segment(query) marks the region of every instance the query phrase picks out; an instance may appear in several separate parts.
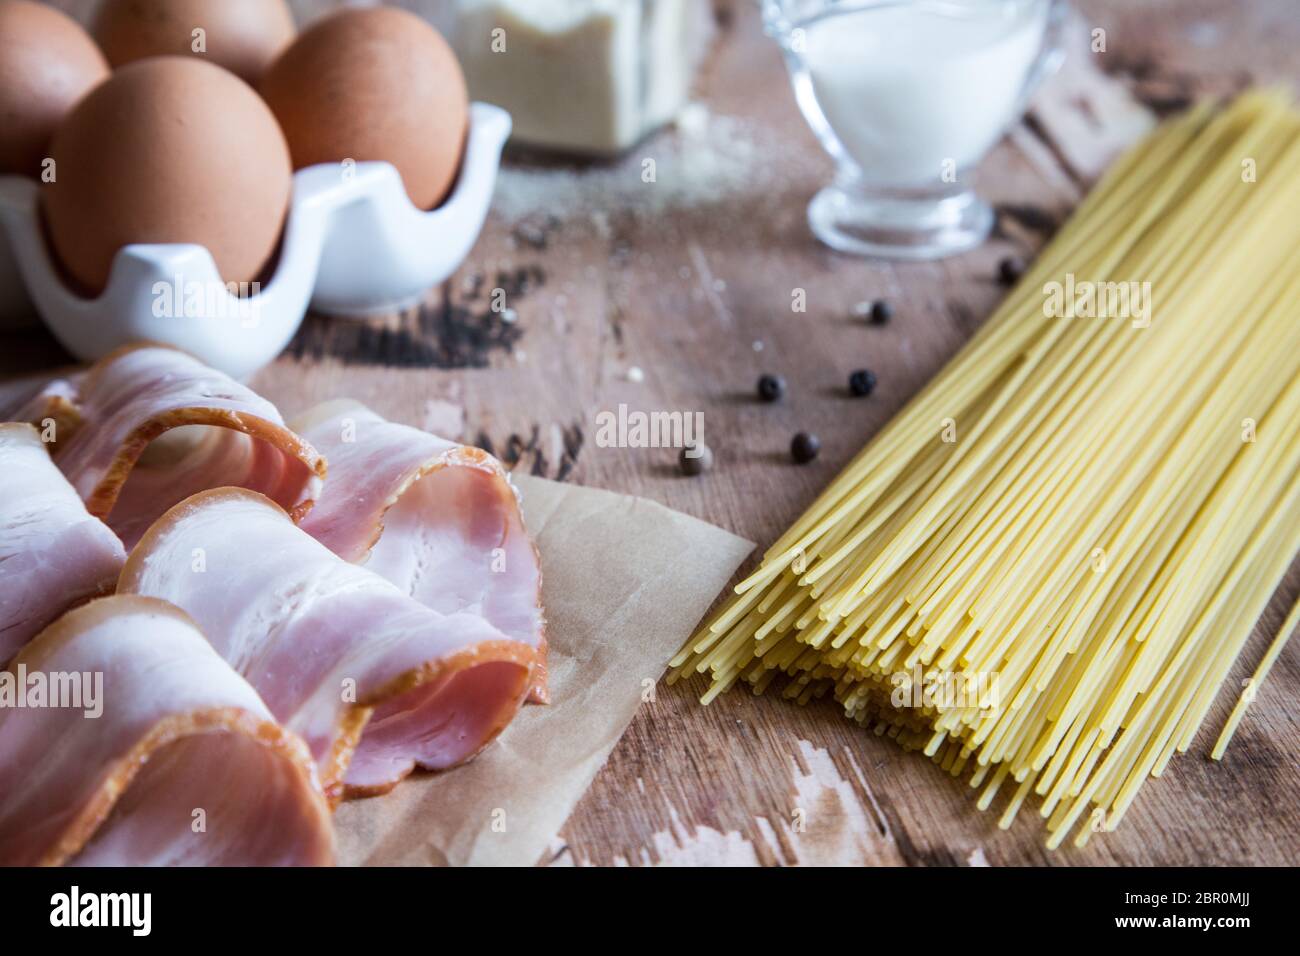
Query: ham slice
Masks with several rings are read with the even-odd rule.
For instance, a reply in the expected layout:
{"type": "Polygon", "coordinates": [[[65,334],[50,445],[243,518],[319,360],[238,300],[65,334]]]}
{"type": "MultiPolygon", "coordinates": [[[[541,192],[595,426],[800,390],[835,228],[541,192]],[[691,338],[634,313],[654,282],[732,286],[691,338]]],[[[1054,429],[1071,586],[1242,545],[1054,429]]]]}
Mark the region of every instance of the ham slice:
{"type": "Polygon", "coordinates": [[[0,423],[0,665],[9,660],[24,645],[68,608],[113,590],[126,555],[122,544],[108,527],[89,514],[74,489],[55,466],[36,428],[28,424],[0,423]]]}
{"type": "Polygon", "coordinates": [[[70,379],[51,382],[23,411],[24,421],[53,421],[56,435],[52,457],[82,498],[91,514],[104,519],[130,548],[148,526],[172,505],[201,490],[228,485],[249,488],[267,495],[299,520],[317,498],[326,463],[311,446],[285,427],[277,408],[241,384],[180,351],[165,347],[146,345],[121,348],[70,379]]]}
{"type": "Polygon", "coordinates": [[[508,637],[538,649],[538,662],[530,696],[536,702],[547,701],[544,622],[540,602],[541,578],[538,555],[525,530],[517,494],[500,462],[480,449],[452,443],[422,430],[388,421],[356,402],[345,400],[322,404],[294,421],[291,425],[328,458],[331,475],[312,511],[302,521],[301,527],[345,560],[363,564],[427,606],[444,614],[471,613],[480,615],[508,637]]]}
{"type": "Polygon", "coordinates": [[[385,792],[416,766],[446,769],[473,756],[510,722],[527,692],[538,653],[531,645],[510,639],[477,614],[443,614],[418,602],[374,572],[341,559],[301,529],[270,499],[243,489],[225,488],[201,493],[174,507],[148,530],[128,559],[119,583],[119,592],[152,595],[180,606],[196,620],[219,654],[252,684],[278,720],[307,741],[329,797],[358,796],[385,792]]]}
{"type": "Polygon", "coordinates": [[[188,616],[164,602],[136,596],[112,596],[67,613],[28,644],[0,677],[0,693],[23,693],[26,707],[7,700],[0,718],[0,864],[169,865],[321,865],[333,861],[333,834],[328,808],[305,743],[278,725],[251,686],[219,658],[188,616]],[[42,683],[48,692],[40,707],[34,695],[42,683]],[[50,688],[62,685],[63,697],[55,701],[50,688]],[[83,695],[76,701],[67,693],[75,686],[83,695]]]}

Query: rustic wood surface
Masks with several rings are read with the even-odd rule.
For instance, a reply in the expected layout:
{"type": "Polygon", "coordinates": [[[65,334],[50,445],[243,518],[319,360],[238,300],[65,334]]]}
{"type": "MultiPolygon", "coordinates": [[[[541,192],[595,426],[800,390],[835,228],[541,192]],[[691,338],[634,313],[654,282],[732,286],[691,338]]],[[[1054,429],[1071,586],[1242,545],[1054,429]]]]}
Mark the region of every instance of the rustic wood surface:
{"type": "MultiPolygon", "coordinates": [[[[252,383],[288,414],[326,398],[350,394],[396,420],[455,431],[531,473],[643,495],[766,544],[790,523],[858,448],[943,365],[1005,293],[994,279],[998,259],[1011,252],[1032,256],[1067,215],[1111,152],[1152,116],[1256,82],[1298,83],[1300,26],[1292,0],[1266,2],[1078,0],[1082,26],[1107,30],[1107,53],[1094,56],[1074,42],[1065,73],[982,167],[978,185],[1000,208],[998,236],[977,252],[935,264],[894,265],[839,256],[813,242],[803,216],[808,200],[831,170],[796,110],[778,53],[759,28],[753,3],[717,2],[718,39],[699,80],[699,103],[682,129],[652,138],[621,163],[578,168],[516,156],[504,171],[494,213],[463,269],[416,310],[358,324],[309,318],[289,351],[252,383]],[[703,478],[680,477],[672,450],[597,448],[594,416],[623,402],[633,409],[701,411],[717,466],[703,478]],[[789,437],[805,428],[820,434],[824,452],[806,468],[789,464],[789,437]],[[766,370],[786,376],[790,397],[774,407],[753,401],[754,379],[766,370]],[[853,317],[854,304],[884,297],[897,308],[893,323],[876,329],[853,317]],[[867,401],[846,398],[845,377],[860,365],[876,371],[880,387],[867,401]],[[513,323],[488,309],[488,290],[506,287],[513,323]],[[657,182],[640,182],[641,158],[657,158],[657,182]],[[796,288],[807,290],[807,313],[790,310],[796,288]]],[[[1007,833],[974,807],[974,792],[930,763],[847,723],[831,703],[804,707],[734,691],[705,709],[695,702],[701,686],[665,688],[639,714],[543,863],[1175,864],[1294,863],[1300,846],[1296,742],[1300,735],[1300,656],[1294,646],[1282,656],[1221,765],[1205,758],[1228,708],[1300,585],[1294,568],[1190,752],[1146,788],[1117,833],[1095,838],[1085,850],[1046,851],[1037,815],[1025,811],[1007,833]]],[[[47,335],[35,332],[0,339],[0,371],[29,372],[68,360],[47,335]]],[[[334,0],[297,0],[295,10],[305,21],[334,0]]],[[[65,0],[62,6],[84,16],[87,3],[65,0]]]]}

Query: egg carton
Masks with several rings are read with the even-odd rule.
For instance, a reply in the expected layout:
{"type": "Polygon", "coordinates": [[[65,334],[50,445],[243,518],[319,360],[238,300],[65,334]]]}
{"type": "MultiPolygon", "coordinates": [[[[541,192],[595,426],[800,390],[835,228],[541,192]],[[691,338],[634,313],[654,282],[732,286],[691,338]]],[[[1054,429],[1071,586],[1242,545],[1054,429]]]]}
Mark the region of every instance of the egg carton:
{"type": "Polygon", "coordinates": [[[145,339],[177,346],[236,378],[245,378],[272,360],[291,340],[308,309],[345,318],[395,311],[418,302],[429,288],[447,279],[467,257],[485,221],[511,119],[506,110],[476,102],[470,108],[466,148],[457,180],[443,204],[429,212],[411,204],[396,168],[387,162],[330,163],[304,168],[294,174],[290,207],[278,254],[266,283],[232,291],[221,279],[209,250],[198,244],[132,244],[117,251],[104,292],[90,300],[70,290],[48,247],[39,212],[39,184],[27,177],[0,176],[0,328],[36,311],[58,340],[78,358],[90,362],[122,344],[145,339]]]}

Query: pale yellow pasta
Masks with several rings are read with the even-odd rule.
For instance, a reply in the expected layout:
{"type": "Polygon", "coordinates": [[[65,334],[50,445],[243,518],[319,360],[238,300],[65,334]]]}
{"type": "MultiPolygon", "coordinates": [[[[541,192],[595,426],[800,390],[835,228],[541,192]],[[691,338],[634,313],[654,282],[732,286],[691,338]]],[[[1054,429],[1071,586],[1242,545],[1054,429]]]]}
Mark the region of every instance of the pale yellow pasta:
{"type": "MultiPolygon", "coordinates": [[[[979,333],[856,457],[765,555],[731,600],[673,659],[670,680],[695,672],[712,678],[705,702],[742,680],[758,694],[775,683],[800,704],[829,693],[859,725],[928,755],[954,776],[968,772],[982,810],[1012,781],[1016,784],[999,824],[1009,827],[1023,803],[1035,796],[1053,848],[1076,828],[1075,845],[1119,823],[1146,777],[1162,773],[1173,753],[1186,751],[1300,544],[1300,191],[1300,116],[1281,92],[1250,92],[1220,110],[1204,105],[1160,128],[1116,163],[979,333]],[[1095,305],[1122,288],[1148,296],[1128,299],[1120,315],[1097,316],[1095,305]],[[1093,285],[1093,300],[1058,296],[1067,280],[1093,285]],[[926,696],[936,676],[965,692],[926,696]],[[969,692],[994,686],[996,705],[969,692]]],[[[1217,760],[1300,615],[1298,601],[1227,722],[1213,755],[1217,760]]]]}

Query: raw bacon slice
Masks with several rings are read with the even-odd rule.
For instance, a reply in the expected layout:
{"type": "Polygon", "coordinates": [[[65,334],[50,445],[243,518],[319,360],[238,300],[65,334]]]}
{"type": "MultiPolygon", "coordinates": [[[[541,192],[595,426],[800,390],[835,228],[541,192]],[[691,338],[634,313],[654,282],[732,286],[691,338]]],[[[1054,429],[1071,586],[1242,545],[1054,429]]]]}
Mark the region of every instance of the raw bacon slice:
{"type": "Polygon", "coordinates": [[[81,373],[74,369],[52,379],[48,376],[30,375],[17,380],[6,382],[0,392],[0,422],[18,422],[35,424],[43,428],[56,421],[62,426],[75,426],[77,419],[72,402],[75,397],[70,380],[81,373]]]}
{"type": "Polygon", "coordinates": [[[0,693],[13,697],[0,712],[0,864],[159,865],[321,865],[333,861],[333,834],[329,811],[304,742],[277,724],[250,685],[221,660],[187,615],[164,602],[136,596],[112,596],[71,611],[35,638],[0,675],[0,693]]]}
{"type": "Polygon", "coordinates": [[[68,381],[53,382],[26,408],[27,421],[52,419],[57,425],[53,456],[92,514],[105,520],[130,548],[146,528],[172,505],[201,490],[230,485],[263,492],[299,520],[313,504],[325,472],[325,463],[317,451],[285,427],[277,408],[241,384],[178,350],[145,344],[119,349],[68,381]],[[156,444],[155,440],[174,429],[181,429],[156,444]]]}
{"type": "Polygon", "coordinates": [[[242,489],[224,488],[201,493],[174,507],[147,532],[128,559],[119,582],[119,592],[153,595],[177,605],[193,616],[221,656],[250,681],[279,721],[305,738],[316,762],[330,798],[384,793],[416,766],[440,770],[471,758],[510,722],[527,692],[537,652],[530,645],[511,640],[476,614],[443,614],[422,605],[370,570],[344,561],[299,528],[268,498],[242,489]]]}
{"type": "Polygon", "coordinates": [[[55,466],[36,428],[28,424],[0,423],[0,664],[4,663],[65,610],[88,599],[112,591],[125,558],[124,546],[107,526],[89,514],[74,489],[55,466]]]}
{"type": "Polygon", "coordinates": [[[290,424],[329,460],[330,475],[313,510],[300,525],[339,556],[373,570],[422,603],[445,614],[462,612],[478,614],[510,638],[537,648],[539,662],[530,697],[537,702],[547,701],[544,622],[540,602],[541,578],[538,555],[525,530],[516,491],[498,460],[479,449],[453,443],[419,429],[387,421],[357,402],[342,400],[319,405],[290,424]]]}

